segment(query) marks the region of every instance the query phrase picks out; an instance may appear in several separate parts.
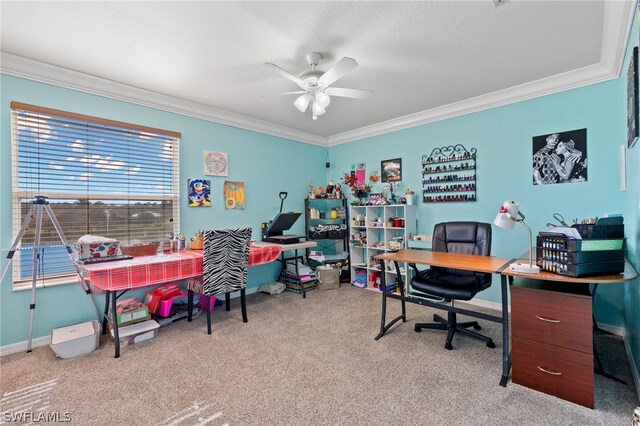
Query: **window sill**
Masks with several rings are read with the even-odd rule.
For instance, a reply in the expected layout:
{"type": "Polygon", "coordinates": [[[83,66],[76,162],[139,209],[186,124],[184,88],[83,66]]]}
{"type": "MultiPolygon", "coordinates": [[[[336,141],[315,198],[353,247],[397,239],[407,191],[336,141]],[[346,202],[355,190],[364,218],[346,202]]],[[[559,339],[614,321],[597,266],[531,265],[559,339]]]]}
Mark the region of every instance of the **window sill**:
{"type": "MultiPolygon", "coordinates": [[[[76,274],[67,275],[54,278],[40,279],[36,280],[36,289],[47,288],[62,286],[70,284],[77,284],[78,282],[76,274]]],[[[26,291],[32,289],[32,283],[31,279],[27,280],[14,281],[12,291],[26,291]]]]}

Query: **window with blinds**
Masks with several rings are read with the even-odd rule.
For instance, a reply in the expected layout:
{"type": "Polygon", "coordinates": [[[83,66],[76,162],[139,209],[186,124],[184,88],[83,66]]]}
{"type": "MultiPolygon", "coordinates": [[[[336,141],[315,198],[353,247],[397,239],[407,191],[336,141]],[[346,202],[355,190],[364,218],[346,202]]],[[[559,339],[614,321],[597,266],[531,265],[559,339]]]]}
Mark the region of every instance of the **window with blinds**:
{"type": "MultiPolygon", "coordinates": [[[[178,133],[24,104],[12,102],[13,239],[17,238],[36,196],[45,196],[62,231],[71,244],[87,234],[114,238],[125,244],[161,241],[169,234],[179,229],[179,200],[178,133]]],[[[75,270],[60,238],[48,215],[44,213],[40,233],[41,251],[38,266],[38,283],[68,282],[75,270]]],[[[31,284],[36,222],[34,217],[19,242],[13,262],[14,287],[31,284]]]]}

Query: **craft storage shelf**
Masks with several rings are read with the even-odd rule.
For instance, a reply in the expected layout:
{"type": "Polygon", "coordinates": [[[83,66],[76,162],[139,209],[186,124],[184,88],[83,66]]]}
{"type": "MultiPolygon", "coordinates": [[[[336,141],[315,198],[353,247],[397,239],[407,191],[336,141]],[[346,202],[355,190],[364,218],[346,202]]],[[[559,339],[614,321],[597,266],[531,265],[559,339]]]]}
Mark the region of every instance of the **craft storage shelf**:
{"type": "Polygon", "coordinates": [[[434,149],[429,156],[425,155],[422,158],[422,182],[423,186],[422,199],[424,203],[451,202],[465,202],[476,201],[476,148],[467,150],[463,145],[459,144],[454,146],[446,146],[434,149]]]}
{"type": "MultiPolygon", "coordinates": [[[[406,248],[409,236],[416,233],[416,210],[414,205],[388,205],[386,206],[351,206],[350,210],[349,247],[351,266],[351,282],[357,286],[378,291],[378,278],[384,272],[386,283],[391,286],[396,282],[397,276],[393,262],[389,262],[385,265],[381,265],[379,261],[372,258],[377,255],[389,250],[390,244],[402,237],[402,242],[399,248],[406,248]]],[[[402,278],[406,284],[408,270],[407,265],[403,264],[401,268],[402,278]]]]}
{"type": "MultiPolygon", "coordinates": [[[[322,263],[330,263],[334,264],[340,262],[343,267],[340,278],[341,281],[349,281],[348,223],[349,213],[347,206],[347,200],[343,198],[338,199],[334,198],[305,199],[305,228],[307,235],[308,241],[315,241],[318,246],[312,250],[322,252],[325,259],[322,263]],[[331,213],[334,208],[337,212],[337,218],[331,218],[331,213]],[[321,212],[323,217],[320,217],[321,212]]],[[[308,248],[307,253],[307,259],[310,251],[308,248]]],[[[310,265],[315,267],[311,261],[310,265]]]]}

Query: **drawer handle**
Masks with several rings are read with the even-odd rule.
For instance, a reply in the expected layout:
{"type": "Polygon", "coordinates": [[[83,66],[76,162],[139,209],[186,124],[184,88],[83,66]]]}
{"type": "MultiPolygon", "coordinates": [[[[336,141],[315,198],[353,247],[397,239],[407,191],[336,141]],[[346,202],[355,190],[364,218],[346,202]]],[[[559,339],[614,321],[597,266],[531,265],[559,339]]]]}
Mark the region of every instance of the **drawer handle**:
{"type": "Polygon", "coordinates": [[[542,321],[544,321],[554,323],[559,323],[562,321],[560,320],[549,319],[547,318],[541,317],[536,315],[536,318],[542,321]]]}
{"type": "Polygon", "coordinates": [[[539,366],[537,366],[538,369],[543,372],[551,375],[560,376],[562,375],[562,372],[555,372],[549,371],[539,366]]]}

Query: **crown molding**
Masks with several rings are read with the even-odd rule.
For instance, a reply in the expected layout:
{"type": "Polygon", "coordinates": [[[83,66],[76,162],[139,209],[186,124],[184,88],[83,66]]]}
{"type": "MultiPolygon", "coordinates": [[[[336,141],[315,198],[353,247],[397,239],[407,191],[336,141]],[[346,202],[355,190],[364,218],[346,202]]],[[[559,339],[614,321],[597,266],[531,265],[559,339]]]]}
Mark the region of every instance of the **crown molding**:
{"type": "Polygon", "coordinates": [[[0,52],[0,72],[10,75],[79,91],[191,117],[283,138],[325,147],[327,146],[327,138],[278,125],[246,116],[136,87],[110,80],[4,52],[0,52]]]}
{"type": "Polygon", "coordinates": [[[605,81],[612,79],[617,77],[608,68],[598,64],[562,74],[472,98],[390,120],[329,137],[328,146],[332,146],[422,125],[519,102],[605,81]]]}
{"type": "Polygon", "coordinates": [[[606,81],[619,77],[623,67],[628,39],[635,16],[636,1],[604,1],[603,32],[600,63],[554,76],[428,110],[389,120],[331,136],[327,138],[238,114],[131,86],[0,51],[0,72],[11,75],[157,109],[305,143],[326,147],[345,143],[447,119],[531,99],[606,81]]]}
{"type": "Polygon", "coordinates": [[[634,19],[636,4],[635,0],[627,1],[605,1],[603,17],[603,37],[600,63],[543,79],[527,83],[484,95],[375,124],[328,137],[328,146],[332,146],[443,120],[505,105],[611,80],[619,77],[624,61],[628,39],[634,19]]]}

